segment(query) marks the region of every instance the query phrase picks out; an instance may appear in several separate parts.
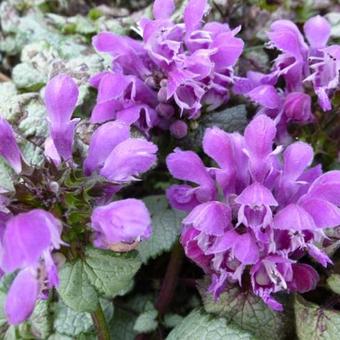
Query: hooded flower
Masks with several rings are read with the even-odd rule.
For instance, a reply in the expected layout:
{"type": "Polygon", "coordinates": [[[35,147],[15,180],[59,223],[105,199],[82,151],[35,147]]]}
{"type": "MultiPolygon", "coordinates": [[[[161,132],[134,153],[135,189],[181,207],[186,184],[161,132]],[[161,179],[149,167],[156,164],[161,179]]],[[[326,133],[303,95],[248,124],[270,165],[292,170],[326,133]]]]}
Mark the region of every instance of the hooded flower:
{"type": "Polygon", "coordinates": [[[60,237],[62,229],[61,223],[51,214],[43,210],[37,209],[16,215],[7,220],[2,241],[1,268],[6,273],[10,273],[15,271],[19,271],[11,286],[5,302],[5,313],[10,324],[19,324],[29,317],[33,310],[37,299],[40,298],[46,298],[48,288],[57,286],[59,282],[57,268],[53,260],[51,252],[55,249],[59,249],[62,242],[60,237]]]}
{"type": "Polygon", "coordinates": [[[211,284],[208,290],[217,298],[226,286],[234,281],[242,285],[246,275],[250,275],[253,291],[275,310],[281,310],[282,306],[274,299],[273,294],[282,291],[292,291],[305,292],[314,288],[318,280],[318,273],[307,264],[298,263],[299,258],[306,253],[324,266],[332,262],[325,253],[315,245],[322,242],[325,228],[333,228],[340,225],[340,171],[332,171],[322,174],[320,167],[310,167],[313,159],[313,150],[307,143],[296,142],[285,148],[278,146],[273,150],[273,142],[277,132],[275,122],[265,115],[258,115],[248,124],[243,136],[237,133],[227,133],[217,128],[207,129],[203,140],[203,150],[216,162],[216,167],[206,168],[198,156],[194,152],[176,150],[167,157],[168,170],[176,178],[190,182],[186,184],[175,184],[168,189],[168,196],[171,206],[190,212],[183,222],[183,229],[181,240],[187,256],[200,266],[211,278],[211,284]],[[195,196],[203,187],[205,195],[195,196]],[[221,194],[218,201],[215,193],[218,189],[221,194]],[[183,195],[175,195],[180,187],[183,195]]]}
{"type": "Polygon", "coordinates": [[[260,106],[258,113],[265,114],[274,119],[277,126],[278,140],[283,143],[289,139],[287,132],[287,125],[291,122],[302,124],[310,123],[314,118],[311,109],[311,98],[308,91],[311,84],[317,96],[319,104],[324,111],[330,110],[332,106],[331,99],[339,89],[340,55],[340,45],[326,46],[330,36],[331,27],[327,20],[320,16],[316,16],[307,20],[304,26],[304,30],[306,41],[296,25],[288,20],[279,20],[272,23],[268,36],[270,40],[268,46],[280,50],[281,54],[276,58],[270,74],[249,71],[245,77],[235,77],[234,93],[245,95],[260,106]],[[285,85],[282,89],[278,88],[279,81],[285,85]]]}
{"type": "Polygon", "coordinates": [[[45,94],[44,98],[47,111],[50,128],[50,137],[46,140],[45,147],[45,155],[52,160],[56,165],[60,164],[61,160],[68,161],[72,160],[72,150],[75,127],[79,119],[70,120],[77,103],[79,91],[73,79],[67,75],[61,74],[51,79],[48,83],[45,89],[45,94]]]}
{"type": "Polygon", "coordinates": [[[228,25],[215,22],[204,24],[203,18],[209,7],[206,0],[190,0],[185,9],[183,19],[184,23],[176,24],[172,21],[171,16],[176,8],[173,0],[155,0],[153,7],[154,20],[148,19],[142,19],[139,26],[139,32],[142,37],[141,41],[107,32],[99,33],[93,40],[93,44],[97,51],[110,54],[112,58],[112,67],[111,71],[98,74],[91,79],[91,84],[98,89],[97,103],[92,113],[91,122],[102,122],[119,118],[130,124],[134,124],[143,131],[148,132],[151,127],[158,126],[163,129],[169,129],[174,136],[181,138],[186,134],[187,128],[185,124],[179,124],[178,120],[187,119],[195,119],[199,117],[202,110],[210,111],[215,109],[227,101],[229,96],[228,88],[233,82],[233,67],[241,53],[243,49],[243,41],[235,36],[240,29],[231,30],[228,25]]]}
{"type": "Polygon", "coordinates": [[[141,200],[133,199],[126,199],[124,200],[116,201],[104,206],[101,206],[94,209],[91,218],[91,222],[95,235],[94,243],[97,247],[118,249],[114,247],[121,244],[132,244],[147,239],[151,236],[151,221],[149,213],[145,205],[141,200]]]}
{"type": "Polygon", "coordinates": [[[15,171],[16,173],[20,173],[22,168],[21,161],[21,153],[15,139],[14,132],[11,126],[4,118],[0,117],[0,154],[8,163],[15,171]]]}
{"type": "Polygon", "coordinates": [[[91,138],[87,157],[84,163],[84,171],[86,175],[90,175],[94,171],[98,171],[100,175],[115,183],[122,183],[134,180],[142,173],[150,169],[156,163],[156,158],[157,146],[151,142],[141,138],[130,138],[130,129],[128,125],[118,120],[113,122],[109,122],[102,125],[95,131],[91,138]]]}

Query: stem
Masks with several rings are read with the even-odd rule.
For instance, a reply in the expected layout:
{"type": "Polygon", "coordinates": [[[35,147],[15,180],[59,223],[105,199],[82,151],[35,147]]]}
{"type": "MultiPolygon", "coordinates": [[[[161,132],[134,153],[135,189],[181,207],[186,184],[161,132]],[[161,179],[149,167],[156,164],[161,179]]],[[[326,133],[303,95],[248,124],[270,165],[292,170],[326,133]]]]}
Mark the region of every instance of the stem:
{"type": "Polygon", "coordinates": [[[91,313],[91,316],[95,326],[97,335],[98,336],[98,340],[111,340],[111,339],[108,327],[105,318],[105,316],[101,307],[99,303],[98,306],[95,312],[91,313]]]}
{"type": "Polygon", "coordinates": [[[166,311],[173,298],[178,279],[178,275],[180,271],[183,259],[183,250],[178,241],[173,248],[164,278],[162,284],[160,292],[157,300],[155,305],[158,310],[160,315],[163,315],[166,311]]]}

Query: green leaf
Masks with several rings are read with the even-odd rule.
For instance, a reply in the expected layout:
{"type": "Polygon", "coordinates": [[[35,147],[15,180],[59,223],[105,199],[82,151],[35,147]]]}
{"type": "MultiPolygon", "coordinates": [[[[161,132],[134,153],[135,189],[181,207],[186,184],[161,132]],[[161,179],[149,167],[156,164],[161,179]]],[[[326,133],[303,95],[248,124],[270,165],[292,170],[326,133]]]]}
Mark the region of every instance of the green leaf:
{"type": "Polygon", "coordinates": [[[296,333],[299,339],[304,340],[311,340],[324,339],[335,340],[339,339],[340,329],[340,312],[335,310],[325,309],[315,304],[305,300],[302,296],[296,296],[295,303],[296,333]]]}
{"type": "Polygon", "coordinates": [[[49,301],[45,300],[40,300],[36,305],[33,313],[28,321],[31,327],[31,332],[36,338],[41,339],[45,339],[51,334],[52,328],[52,322],[51,318],[52,318],[49,308],[49,301]]]}
{"type": "Polygon", "coordinates": [[[65,335],[72,336],[76,336],[82,333],[88,333],[93,326],[93,324],[90,313],[80,312],[76,312],[70,308],[60,301],[59,303],[55,304],[55,314],[54,329],[59,333],[65,335]]]}
{"type": "Polygon", "coordinates": [[[0,189],[10,192],[14,191],[13,178],[13,174],[14,174],[13,170],[9,167],[5,160],[3,160],[0,156],[0,189]]]}
{"type": "Polygon", "coordinates": [[[112,319],[109,325],[110,332],[112,339],[117,340],[134,340],[138,333],[134,329],[135,322],[137,318],[140,314],[145,312],[153,308],[152,301],[154,301],[154,296],[150,294],[138,294],[129,298],[123,302],[120,302],[114,305],[114,314],[112,319]]]}
{"type": "Polygon", "coordinates": [[[327,284],[332,291],[340,295],[340,274],[332,274],[327,280],[327,284]]]}
{"type": "Polygon", "coordinates": [[[339,39],[340,37],[340,13],[338,12],[331,12],[326,15],[326,17],[331,25],[331,36],[335,39],[339,39]]]}
{"type": "Polygon", "coordinates": [[[115,307],[113,319],[111,321],[109,325],[110,334],[112,339],[117,340],[134,340],[137,334],[133,329],[136,318],[136,315],[122,308],[115,307]]]}
{"type": "Polygon", "coordinates": [[[223,130],[228,132],[243,131],[248,122],[247,118],[247,114],[245,105],[239,105],[220,111],[207,113],[200,117],[199,122],[200,123],[194,122],[191,123],[191,130],[186,138],[183,139],[182,143],[191,147],[192,149],[192,145],[201,145],[202,141],[206,128],[211,127],[217,127],[223,130]]]}
{"type": "Polygon", "coordinates": [[[256,340],[255,336],[245,330],[240,329],[236,325],[229,322],[225,319],[221,317],[217,317],[206,313],[201,309],[197,309],[192,311],[189,315],[184,318],[182,322],[171,331],[166,340],[224,340],[228,339],[237,340],[256,340]]]}
{"type": "Polygon", "coordinates": [[[158,314],[157,310],[153,309],[145,312],[139,315],[136,320],[133,329],[138,333],[148,333],[154,331],[157,327],[158,323],[156,320],[158,314]]]}
{"type": "MultiPolygon", "coordinates": [[[[0,290],[0,328],[6,324],[6,318],[4,310],[4,306],[6,297],[7,294],[4,292],[0,290]]],[[[0,333],[1,335],[1,331],[0,329],[0,333]]]]}
{"type": "Polygon", "coordinates": [[[43,87],[43,86],[47,80],[45,76],[30,64],[26,63],[20,63],[13,68],[12,75],[13,82],[14,82],[18,89],[28,89],[32,91],[36,91],[43,87]]]}
{"type": "Polygon", "coordinates": [[[86,252],[85,263],[86,261],[84,268],[90,282],[96,289],[100,293],[108,297],[113,297],[117,295],[121,295],[125,293],[127,288],[130,287],[134,276],[142,264],[137,253],[133,252],[121,254],[115,253],[109,250],[103,250],[92,248],[88,248],[86,252]]]}
{"type": "Polygon", "coordinates": [[[284,313],[278,313],[272,310],[258,297],[253,294],[249,291],[242,291],[237,287],[230,288],[220,296],[219,300],[215,301],[210,294],[206,293],[206,288],[204,284],[200,289],[200,292],[203,300],[205,311],[225,317],[228,321],[231,320],[240,327],[253,333],[258,337],[275,337],[275,339],[284,339],[292,329],[288,326],[289,319],[287,311],[284,313]]]}
{"type": "Polygon", "coordinates": [[[177,326],[183,319],[182,315],[169,313],[164,316],[164,322],[165,327],[169,328],[173,328],[177,326]]]}
{"type": "Polygon", "coordinates": [[[58,288],[58,292],[60,295],[64,303],[74,310],[80,312],[91,312],[95,311],[97,307],[99,302],[97,293],[94,287],[91,285],[84,268],[84,263],[80,260],[78,260],[74,263],[66,263],[62,268],[59,273],[60,277],[60,284],[58,288]]]}
{"type": "Polygon", "coordinates": [[[170,250],[175,242],[179,234],[181,226],[181,220],[185,217],[183,213],[170,208],[169,207],[166,197],[163,195],[157,195],[153,196],[145,197],[144,201],[150,212],[152,220],[152,235],[150,239],[142,242],[141,243],[138,248],[139,253],[144,264],[151,258],[154,258],[158,256],[162,253],[170,250]]]}

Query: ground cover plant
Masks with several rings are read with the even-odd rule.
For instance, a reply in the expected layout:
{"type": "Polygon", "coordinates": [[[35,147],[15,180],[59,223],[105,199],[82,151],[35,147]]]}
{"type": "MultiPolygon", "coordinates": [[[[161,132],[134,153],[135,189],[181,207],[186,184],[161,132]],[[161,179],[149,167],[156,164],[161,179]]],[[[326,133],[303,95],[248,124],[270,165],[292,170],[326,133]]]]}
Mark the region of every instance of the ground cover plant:
{"type": "Polygon", "coordinates": [[[265,337],[281,339],[337,339],[340,328],[340,96],[340,8],[336,1],[231,1],[223,0],[87,1],[5,0],[0,3],[0,339],[258,339],[265,337]]]}

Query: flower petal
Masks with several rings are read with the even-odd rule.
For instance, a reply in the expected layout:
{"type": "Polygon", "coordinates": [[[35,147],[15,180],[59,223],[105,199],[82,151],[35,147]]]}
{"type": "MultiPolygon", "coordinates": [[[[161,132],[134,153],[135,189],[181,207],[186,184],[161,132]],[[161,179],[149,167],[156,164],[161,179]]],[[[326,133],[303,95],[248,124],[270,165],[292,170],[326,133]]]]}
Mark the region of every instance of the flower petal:
{"type": "Polygon", "coordinates": [[[113,122],[109,122],[102,125],[95,131],[91,138],[87,157],[84,162],[84,170],[86,175],[91,174],[94,170],[99,168],[102,166],[109,155],[116,146],[123,141],[129,138],[130,133],[129,130],[129,126],[125,124],[118,121],[113,122]]]}
{"type": "Polygon", "coordinates": [[[186,28],[187,32],[190,32],[198,28],[201,24],[202,19],[208,8],[207,4],[207,0],[189,0],[189,1],[184,11],[184,21],[186,28]]]}
{"type": "Polygon", "coordinates": [[[15,171],[16,173],[20,173],[22,168],[21,161],[21,153],[15,139],[14,132],[11,126],[4,118],[0,117],[0,154],[8,163],[15,171]]]}
{"type": "Polygon", "coordinates": [[[69,76],[64,74],[60,74],[51,79],[47,84],[45,90],[45,94],[44,98],[49,120],[53,128],[62,128],[66,122],[70,120],[77,103],[79,93],[78,88],[76,84],[73,79],[69,76]]]}
{"type": "Polygon", "coordinates": [[[297,204],[290,204],[284,208],[277,213],[274,217],[274,228],[284,230],[294,230],[298,231],[307,230],[311,230],[316,229],[316,226],[312,216],[305,210],[297,204]]]}
{"type": "Polygon", "coordinates": [[[157,157],[156,159],[157,146],[151,142],[141,138],[128,138],[116,146],[112,151],[105,161],[103,167],[100,172],[101,175],[114,182],[126,182],[137,179],[136,177],[150,169],[155,164],[157,157]]]}
{"type": "Polygon", "coordinates": [[[131,243],[148,238],[151,234],[151,221],[149,213],[145,205],[141,200],[133,199],[126,199],[113,202],[107,205],[95,208],[91,217],[91,223],[94,230],[103,235],[105,242],[108,247],[113,244],[122,242],[125,243],[131,243]]]}
{"type": "Polygon", "coordinates": [[[293,181],[299,178],[307,167],[312,163],[314,155],[313,149],[309,144],[302,142],[295,142],[287,147],[283,154],[284,162],[283,174],[293,181]]]}
{"type": "Polygon", "coordinates": [[[220,202],[214,201],[201,204],[195,207],[187,217],[183,220],[183,224],[192,226],[196,229],[203,232],[208,235],[212,235],[219,236],[223,235],[226,228],[230,225],[231,219],[231,212],[230,208],[226,205],[220,202]]]}
{"type": "Polygon", "coordinates": [[[331,31],[331,26],[329,22],[324,18],[319,15],[318,15],[307,20],[304,25],[304,31],[307,39],[312,48],[321,48],[325,47],[330,37],[331,31]]]}
{"type": "Polygon", "coordinates": [[[274,86],[270,85],[261,85],[248,92],[247,94],[253,101],[265,107],[266,108],[272,109],[276,109],[280,107],[281,103],[281,98],[277,92],[277,91],[274,86]]]}
{"type": "Polygon", "coordinates": [[[155,19],[168,19],[173,13],[175,9],[175,4],[173,0],[155,0],[153,6],[153,14],[155,19]]]}
{"type": "Polygon", "coordinates": [[[5,305],[5,313],[9,323],[13,325],[17,325],[21,323],[26,320],[30,316],[33,311],[38,295],[39,284],[38,281],[32,274],[29,270],[24,270],[19,272],[12,284],[7,295],[5,305]]]}

